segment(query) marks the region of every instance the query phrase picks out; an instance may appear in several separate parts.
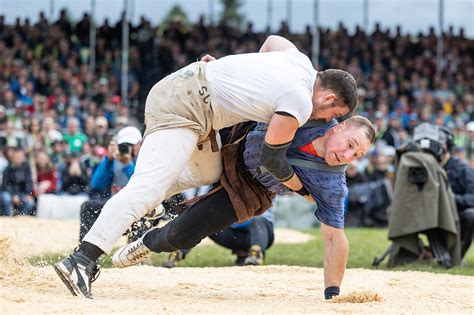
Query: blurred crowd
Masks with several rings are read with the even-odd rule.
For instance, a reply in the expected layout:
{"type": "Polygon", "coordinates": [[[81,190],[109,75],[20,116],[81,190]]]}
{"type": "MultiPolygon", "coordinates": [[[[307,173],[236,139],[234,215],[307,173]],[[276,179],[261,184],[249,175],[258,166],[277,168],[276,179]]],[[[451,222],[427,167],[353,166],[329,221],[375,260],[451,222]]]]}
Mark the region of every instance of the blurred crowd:
{"type": "MultiPolygon", "coordinates": [[[[203,17],[194,25],[178,20],[157,26],[142,16],[138,25],[129,24],[130,34],[129,73],[127,78],[128,100],[121,99],[121,63],[122,19],[113,24],[107,19],[97,26],[95,69],[90,70],[90,17],[86,14],[78,21],[71,21],[64,9],[56,21],[49,21],[41,11],[37,23],[17,18],[13,25],[5,25],[5,16],[0,16],[0,163],[2,203],[11,203],[21,214],[33,214],[35,199],[44,193],[87,194],[92,172],[106,154],[108,143],[118,129],[128,125],[142,127],[144,101],[150,88],[163,77],[208,53],[218,58],[230,54],[257,51],[270,32],[254,32],[251,22],[243,30],[223,24],[208,25],[203,17]]],[[[421,122],[428,122],[449,127],[454,132],[455,154],[474,167],[474,40],[466,38],[462,29],[456,33],[452,27],[442,35],[445,47],[442,62],[438,68],[436,57],[437,38],[432,28],[425,34],[402,34],[401,29],[386,30],[377,25],[373,33],[368,34],[358,27],[351,35],[341,23],[336,30],[320,28],[321,46],[318,69],[337,68],[344,69],[353,74],[359,85],[359,113],[369,118],[377,127],[377,143],[366,159],[358,161],[348,168],[348,184],[392,178],[394,174],[394,160],[396,148],[410,140],[414,127],[421,122]]],[[[308,26],[304,34],[292,34],[284,21],[277,33],[290,39],[309,57],[312,53],[312,29],[308,26]]]]}

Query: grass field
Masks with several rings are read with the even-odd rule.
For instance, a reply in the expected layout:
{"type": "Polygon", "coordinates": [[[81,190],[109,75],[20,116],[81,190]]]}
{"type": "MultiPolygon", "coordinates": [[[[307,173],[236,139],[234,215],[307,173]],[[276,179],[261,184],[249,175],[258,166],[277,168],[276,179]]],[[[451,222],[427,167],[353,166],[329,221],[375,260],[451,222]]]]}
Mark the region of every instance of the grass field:
{"type": "MultiPolygon", "coordinates": [[[[271,265],[289,265],[315,267],[323,267],[323,245],[319,229],[303,230],[303,232],[315,235],[314,239],[306,243],[300,244],[277,244],[271,247],[267,254],[266,264],[271,265]]],[[[347,228],[346,233],[350,243],[350,253],[349,257],[348,268],[374,268],[371,266],[374,258],[384,252],[388,246],[387,233],[387,229],[375,229],[347,228]]],[[[234,262],[235,256],[231,255],[230,250],[218,246],[211,245],[207,246],[200,246],[192,251],[180,265],[183,267],[209,267],[232,266],[234,262]]],[[[474,276],[474,249],[471,248],[464,259],[463,266],[454,268],[447,270],[434,262],[407,265],[393,270],[413,270],[474,276]]],[[[30,261],[36,264],[51,264],[59,260],[62,257],[58,255],[49,255],[45,257],[31,257],[30,261]]],[[[151,259],[153,265],[160,266],[166,259],[168,254],[163,253],[161,254],[153,254],[151,259]]],[[[110,257],[104,257],[101,262],[101,266],[106,267],[111,267],[110,257]]],[[[387,269],[381,266],[377,269],[387,269]]]]}

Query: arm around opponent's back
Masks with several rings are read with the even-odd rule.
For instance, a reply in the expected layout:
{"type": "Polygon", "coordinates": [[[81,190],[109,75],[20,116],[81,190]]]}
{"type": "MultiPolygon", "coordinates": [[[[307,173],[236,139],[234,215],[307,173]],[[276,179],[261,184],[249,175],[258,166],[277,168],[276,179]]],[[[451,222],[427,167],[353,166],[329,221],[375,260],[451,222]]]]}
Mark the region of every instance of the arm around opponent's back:
{"type": "MultiPolygon", "coordinates": [[[[261,53],[276,51],[282,51],[290,49],[297,49],[295,45],[290,41],[283,37],[276,35],[270,35],[265,41],[259,51],[261,53]]],[[[208,62],[216,60],[216,58],[209,54],[207,54],[202,57],[201,57],[200,61],[204,62],[208,62]]]]}

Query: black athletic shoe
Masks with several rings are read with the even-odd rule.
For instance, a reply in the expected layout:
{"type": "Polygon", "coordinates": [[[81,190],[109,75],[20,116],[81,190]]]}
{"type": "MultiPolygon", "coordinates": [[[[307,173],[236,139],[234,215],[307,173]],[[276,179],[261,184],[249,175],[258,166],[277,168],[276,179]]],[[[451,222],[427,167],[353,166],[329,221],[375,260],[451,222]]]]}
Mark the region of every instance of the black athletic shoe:
{"type": "Polygon", "coordinates": [[[80,252],[75,252],[75,253],[55,264],[54,268],[59,277],[74,296],[80,296],[88,298],[92,298],[91,289],[91,283],[95,281],[99,275],[100,271],[95,262],[91,260],[82,253],[80,252]]]}

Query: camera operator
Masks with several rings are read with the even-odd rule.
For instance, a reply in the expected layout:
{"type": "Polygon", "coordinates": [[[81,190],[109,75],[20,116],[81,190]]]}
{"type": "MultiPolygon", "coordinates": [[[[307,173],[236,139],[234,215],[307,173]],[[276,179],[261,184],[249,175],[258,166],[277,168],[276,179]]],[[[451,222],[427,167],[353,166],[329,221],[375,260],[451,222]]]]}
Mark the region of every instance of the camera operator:
{"type": "Polygon", "coordinates": [[[90,200],[82,204],[80,219],[81,223],[80,228],[80,242],[87,233],[99,215],[103,206],[110,197],[119,191],[126,185],[133,174],[135,169],[135,164],[134,160],[135,156],[134,152],[138,152],[142,137],[140,131],[134,127],[125,127],[119,131],[116,138],[110,141],[108,147],[107,154],[102,160],[94,172],[92,176],[90,196],[90,200]]]}
{"type": "Polygon", "coordinates": [[[466,163],[458,158],[451,155],[452,150],[454,145],[452,133],[446,129],[442,129],[447,136],[446,152],[441,156],[441,164],[447,173],[449,184],[454,194],[456,206],[458,211],[461,229],[461,257],[464,257],[472,242],[474,230],[474,170],[469,167],[466,163]]]}

